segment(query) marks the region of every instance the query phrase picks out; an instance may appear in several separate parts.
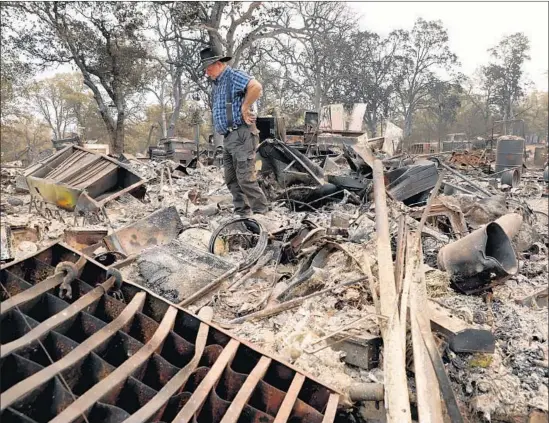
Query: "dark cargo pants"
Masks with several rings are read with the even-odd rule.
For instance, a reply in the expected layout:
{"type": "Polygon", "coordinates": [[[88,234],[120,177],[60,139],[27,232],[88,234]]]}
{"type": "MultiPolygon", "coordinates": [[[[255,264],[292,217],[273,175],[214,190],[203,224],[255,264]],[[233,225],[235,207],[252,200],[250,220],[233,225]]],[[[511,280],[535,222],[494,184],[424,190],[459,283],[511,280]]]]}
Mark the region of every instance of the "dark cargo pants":
{"type": "Polygon", "coordinates": [[[252,213],[265,213],[268,209],[267,199],[258,184],[256,176],[256,155],[255,151],[258,143],[257,137],[252,134],[249,127],[242,125],[225,136],[223,153],[225,182],[233,197],[233,201],[235,213],[244,215],[252,213]]]}

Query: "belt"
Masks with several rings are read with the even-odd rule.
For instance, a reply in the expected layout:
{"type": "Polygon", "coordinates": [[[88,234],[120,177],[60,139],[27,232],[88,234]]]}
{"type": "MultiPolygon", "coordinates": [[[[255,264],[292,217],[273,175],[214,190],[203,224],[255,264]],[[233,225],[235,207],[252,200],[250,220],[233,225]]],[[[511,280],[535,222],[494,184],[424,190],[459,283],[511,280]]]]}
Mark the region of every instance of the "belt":
{"type": "Polygon", "coordinates": [[[239,125],[235,125],[230,128],[228,128],[227,132],[226,132],[222,135],[225,137],[232,132],[243,126],[246,126],[243,124],[239,125]]]}

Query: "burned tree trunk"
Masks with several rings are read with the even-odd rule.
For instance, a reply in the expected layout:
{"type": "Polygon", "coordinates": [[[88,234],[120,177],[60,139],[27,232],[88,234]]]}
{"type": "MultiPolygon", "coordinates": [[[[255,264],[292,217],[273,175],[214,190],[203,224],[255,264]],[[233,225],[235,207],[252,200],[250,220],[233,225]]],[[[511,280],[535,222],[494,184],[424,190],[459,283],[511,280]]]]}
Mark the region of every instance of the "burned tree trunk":
{"type": "Polygon", "coordinates": [[[173,137],[175,133],[176,123],[177,123],[182,105],[182,89],[181,84],[182,72],[182,68],[178,68],[175,75],[172,92],[174,103],[174,109],[170,119],[169,125],[167,131],[167,137],[173,137]]]}
{"type": "Polygon", "coordinates": [[[118,111],[117,116],[116,128],[112,142],[113,154],[120,154],[124,153],[125,126],[125,113],[124,109],[118,111]]]}

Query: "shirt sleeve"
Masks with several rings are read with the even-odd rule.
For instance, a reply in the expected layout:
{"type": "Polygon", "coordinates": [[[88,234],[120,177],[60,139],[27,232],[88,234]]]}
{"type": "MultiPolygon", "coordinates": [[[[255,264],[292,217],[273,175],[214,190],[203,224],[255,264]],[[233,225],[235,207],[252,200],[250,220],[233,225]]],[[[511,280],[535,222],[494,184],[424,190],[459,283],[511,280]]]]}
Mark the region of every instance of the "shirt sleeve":
{"type": "Polygon", "coordinates": [[[233,77],[233,81],[235,92],[238,94],[242,94],[244,93],[249,82],[249,81],[254,78],[243,71],[239,70],[234,70],[233,77]]]}

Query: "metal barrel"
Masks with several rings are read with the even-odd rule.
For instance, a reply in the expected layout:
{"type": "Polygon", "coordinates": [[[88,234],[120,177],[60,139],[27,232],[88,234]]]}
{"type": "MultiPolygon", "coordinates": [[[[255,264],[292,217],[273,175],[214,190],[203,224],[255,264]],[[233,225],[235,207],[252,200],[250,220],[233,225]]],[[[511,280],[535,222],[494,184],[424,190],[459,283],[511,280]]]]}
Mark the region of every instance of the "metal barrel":
{"type": "Polygon", "coordinates": [[[547,146],[539,146],[534,148],[534,166],[541,168],[544,164],[547,159],[548,155],[548,153],[547,146]]]}
{"type": "Polygon", "coordinates": [[[522,138],[514,136],[503,136],[498,139],[496,151],[496,172],[511,168],[518,168],[520,174],[522,168],[524,157],[525,140],[522,138]]]}

